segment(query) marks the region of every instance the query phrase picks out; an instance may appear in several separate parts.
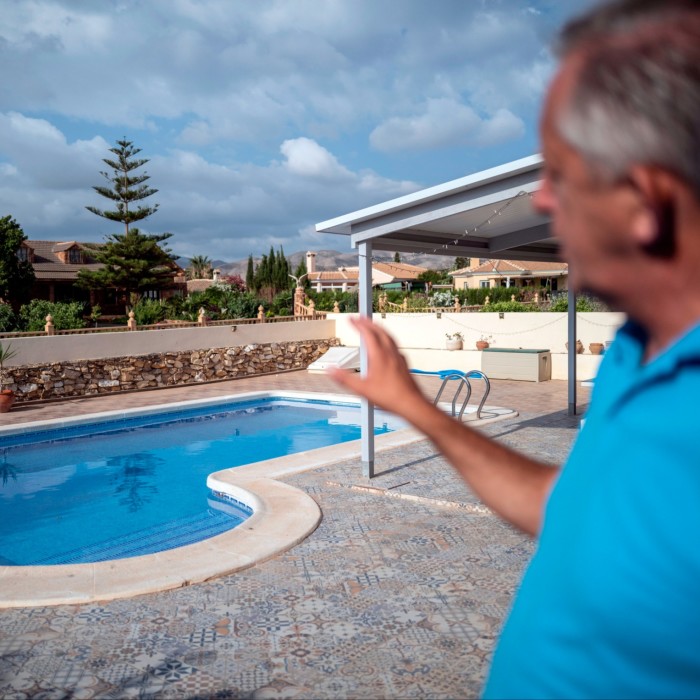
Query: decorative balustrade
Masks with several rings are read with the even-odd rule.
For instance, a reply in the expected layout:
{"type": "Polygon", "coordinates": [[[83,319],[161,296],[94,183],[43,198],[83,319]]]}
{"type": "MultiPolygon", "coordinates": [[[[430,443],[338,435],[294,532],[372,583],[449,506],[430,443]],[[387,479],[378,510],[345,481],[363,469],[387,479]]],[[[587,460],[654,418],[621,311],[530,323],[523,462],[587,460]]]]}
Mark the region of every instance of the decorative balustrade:
{"type": "Polygon", "coordinates": [[[153,331],[212,326],[245,325],[264,323],[284,323],[313,320],[324,320],[327,316],[327,312],[315,310],[315,305],[312,300],[309,305],[303,305],[298,310],[295,304],[295,316],[266,316],[263,305],[258,307],[258,315],[254,318],[239,318],[215,320],[210,319],[203,308],[199,310],[198,321],[167,320],[153,324],[137,324],[134,312],[129,312],[126,325],[94,327],[60,330],[56,331],[51,314],[47,315],[44,331],[8,332],[0,332],[0,338],[10,338],[63,335],[79,335],[136,331],[153,331]]]}

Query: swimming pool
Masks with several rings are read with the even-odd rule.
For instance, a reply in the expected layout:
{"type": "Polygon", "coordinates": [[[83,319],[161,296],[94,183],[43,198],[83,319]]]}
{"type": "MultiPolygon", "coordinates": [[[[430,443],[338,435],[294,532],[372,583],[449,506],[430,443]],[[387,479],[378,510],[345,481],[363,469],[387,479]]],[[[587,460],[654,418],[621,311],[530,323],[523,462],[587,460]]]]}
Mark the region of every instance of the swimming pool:
{"type": "MultiPolygon", "coordinates": [[[[296,397],[266,396],[194,405],[129,415],[107,416],[87,422],[37,427],[31,431],[0,436],[0,502],[3,514],[0,524],[0,564],[11,566],[73,564],[105,561],[148,554],[187,545],[225,532],[245,521],[254,512],[249,502],[207,487],[207,476],[220,470],[359,439],[359,409],[356,403],[296,397]]],[[[374,434],[384,434],[403,426],[398,419],[377,411],[374,434]]]]}

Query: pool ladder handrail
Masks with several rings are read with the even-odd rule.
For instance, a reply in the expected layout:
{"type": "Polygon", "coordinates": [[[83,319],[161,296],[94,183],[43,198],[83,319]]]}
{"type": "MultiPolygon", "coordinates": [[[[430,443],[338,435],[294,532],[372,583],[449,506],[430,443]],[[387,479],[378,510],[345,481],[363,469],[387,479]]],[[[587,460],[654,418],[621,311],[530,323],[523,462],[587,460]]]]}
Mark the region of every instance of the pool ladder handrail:
{"type": "Polygon", "coordinates": [[[485,391],[479,404],[476,411],[476,420],[480,419],[482,409],[490,392],[490,382],[486,374],[479,370],[471,370],[466,373],[458,370],[450,370],[437,373],[443,378],[443,380],[434,400],[434,405],[437,405],[448,383],[453,380],[458,380],[459,382],[457,389],[453,397],[451,407],[451,415],[459,420],[461,420],[471,397],[472,389],[469,377],[483,379],[485,383],[485,391]],[[457,401],[462,390],[466,384],[467,390],[466,397],[457,415],[457,401]]]}

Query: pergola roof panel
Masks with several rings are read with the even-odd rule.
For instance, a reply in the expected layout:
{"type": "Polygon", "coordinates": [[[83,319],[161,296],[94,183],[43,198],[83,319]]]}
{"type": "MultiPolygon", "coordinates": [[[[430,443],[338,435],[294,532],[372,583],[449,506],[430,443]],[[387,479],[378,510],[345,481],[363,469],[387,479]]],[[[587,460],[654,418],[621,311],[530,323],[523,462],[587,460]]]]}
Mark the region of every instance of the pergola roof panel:
{"type": "Polygon", "coordinates": [[[550,232],[548,218],[536,212],[530,198],[540,185],[542,158],[535,155],[399,198],[320,223],[316,227],[316,231],[349,235],[354,247],[363,242],[371,242],[373,249],[406,252],[497,258],[516,258],[526,260],[558,260],[558,247],[550,232]]]}

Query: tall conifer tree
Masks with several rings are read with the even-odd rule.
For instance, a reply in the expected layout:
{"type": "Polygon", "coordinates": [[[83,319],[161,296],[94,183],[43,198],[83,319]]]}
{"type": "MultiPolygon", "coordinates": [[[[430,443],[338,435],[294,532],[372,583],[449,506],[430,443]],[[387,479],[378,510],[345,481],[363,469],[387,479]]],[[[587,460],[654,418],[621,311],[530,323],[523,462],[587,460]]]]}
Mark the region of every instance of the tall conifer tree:
{"type": "Polygon", "coordinates": [[[255,272],[254,261],[251,253],[248,258],[246,275],[245,280],[246,287],[248,291],[255,291],[255,272]]]}
{"type": "Polygon", "coordinates": [[[174,258],[168,249],[159,245],[171,237],[172,233],[154,234],[145,234],[129,226],[134,222],[143,220],[157,211],[159,205],[147,206],[136,204],[154,194],[157,190],[145,184],[150,177],[146,174],[137,175],[133,172],[149,161],[135,157],[142,150],[135,147],[132,142],[124,139],[116,142],[116,146],[108,150],[115,155],[115,159],[106,158],[102,161],[112,169],[112,174],[101,172],[102,176],[110,183],[110,187],[94,186],[94,190],[102,196],[116,203],[116,210],[103,210],[90,206],[85,207],[91,212],[106,219],[125,224],[124,234],[109,234],[103,246],[90,246],[93,257],[104,266],[98,270],[80,270],[76,284],[85,288],[95,289],[115,288],[126,293],[129,304],[135,304],[144,291],[163,288],[173,283],[174,258]]]}
{"type": "Polygon", "coordinates": [[[156,212],[159,205],[147,206],[135,206],[134,204],[155,194],[158,190],[145,184],[151,177],[145,173],[135,176],[134,171],[146,164],[148,159],[134,158],[142,150],[135,147],[131,141],[123,140],[116,142],[116,146],[108,150],[115,155],[116,159],[107,158],[102,161],[113,170],[111,174],[102,171],[101,175],[110,183],[110,187],[96,186],[92,188],[100,195],[116,203],[116,210],[103,210],[88,205],[86,209],[99,216],[113,221],[122,222],[125,226],[125,234],[129,235],[129,227],[131,223],[142,220],[156,212]]]}

